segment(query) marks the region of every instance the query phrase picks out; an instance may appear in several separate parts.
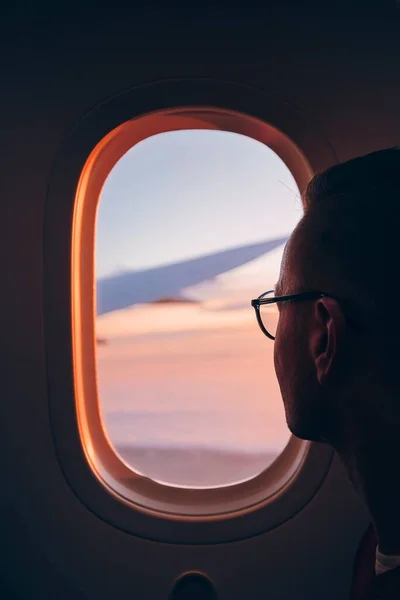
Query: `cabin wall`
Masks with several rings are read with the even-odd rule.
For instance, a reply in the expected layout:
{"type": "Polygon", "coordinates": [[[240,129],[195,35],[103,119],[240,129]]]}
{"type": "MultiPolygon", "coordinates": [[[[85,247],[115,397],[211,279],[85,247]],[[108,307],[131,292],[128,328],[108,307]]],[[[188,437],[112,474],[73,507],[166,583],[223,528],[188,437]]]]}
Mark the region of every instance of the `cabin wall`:
{"type": "Polygon", "coordinates": [[[391,21],[295,21],[281,17],[258,28],[205,24],[172,30],[162,24],[125,19],[122,13],[79,22],[79,15],[64,24],[54,18],[37,22],[34,29],[22,17],[12,22],[2,40],[2,87],[0,116],[2,144],[0,244],[3,288],[0,298],[2,329],[0,448],[2,483],[0,502],[3,579],[18,598],[124,598],[167,598],[173,579],[185,569],[199,568],[214,577],[222,599],[260,597],[260,591],[267,590],[269,599],[294,597],[337,599],[347,593],[356,546],[368,519],[337,458],[320,491],[308,506],[288,522],[269,533],[244,541],[205,547],[184,547],[152,542],[123,533],[93,514],[75,495],[66,481],[55,453],[49,417],[43,319],[43,229],[47,188],[59,149],[80,119],[94,107],[131,87],[171,78],[214,78],[254,86],[277,96],[304,114],[328,140],[340,161],[399,142],[400,87],[398,78],[399,48],[397,33],[391,21]]]}

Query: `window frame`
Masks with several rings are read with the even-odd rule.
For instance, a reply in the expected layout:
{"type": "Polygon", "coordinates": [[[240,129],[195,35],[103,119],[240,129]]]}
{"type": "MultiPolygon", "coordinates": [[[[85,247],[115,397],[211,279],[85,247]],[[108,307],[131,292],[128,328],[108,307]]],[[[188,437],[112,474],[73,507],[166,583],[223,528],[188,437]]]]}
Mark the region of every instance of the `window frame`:
{"type": "Polygon", "coordinates": [[[158,133],[183,129],[214,129],[241,133],[268,145],[286,163],[301,190],[314,171],[336,162],[332,149],[317,130],[278,98],[236,84],[201,81],[162,82],[127,92],[96,108],[80,122],[61,150],[55,163],[47,200],[44,263],[44,313],[49,402],[54,447],[69,485],[85,505],[98,516],[123,530],[146,538],[184,543],[218,543],[255,535],[275,527],[290,518],[310,501],[328,473],[334,452],[328,446],[306,442],[292,436],[279,457],[261,474],[243,483],[224,487],[204,489],[185,489],[162,485],[135,473],[114,451],[103,423],[97,394],[95,329],[94,257],[96,213],[102,185],[115,164],[136,143],[158,133]]]}

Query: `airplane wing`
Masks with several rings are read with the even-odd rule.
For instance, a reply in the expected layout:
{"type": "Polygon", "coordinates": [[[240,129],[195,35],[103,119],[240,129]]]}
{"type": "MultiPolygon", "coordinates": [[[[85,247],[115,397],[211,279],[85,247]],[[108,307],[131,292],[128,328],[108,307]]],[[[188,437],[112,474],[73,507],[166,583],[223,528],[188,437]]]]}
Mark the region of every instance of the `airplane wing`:
{"type": "Polygon", "coordinates": [[[167,265],[139,271],[130,271],[103,278],[97,281],[97,314],[102,315],[117,310],[123,309],[138,303],[150,303],[166,297],[179,296],[181,290],[206,280],[210,280],[216,276],[245,264],[269,252],[282,245],[287,241],[288,237],[283,237],[255,244],[238,247],[167,265]]]}

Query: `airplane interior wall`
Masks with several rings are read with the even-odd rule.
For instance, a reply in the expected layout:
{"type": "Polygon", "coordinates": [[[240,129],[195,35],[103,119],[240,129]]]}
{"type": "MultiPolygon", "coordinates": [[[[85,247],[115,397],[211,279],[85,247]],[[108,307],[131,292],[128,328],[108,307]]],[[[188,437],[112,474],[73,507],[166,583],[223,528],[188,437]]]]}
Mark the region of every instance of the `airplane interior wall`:
{"type": "MultiPolygon", "coordinates": [[[[220,600],[248,598],[290,599],[294,597],[331,600],[348,597],[352,563],[361,536],[369,519],[336,456],[315,497],[289,520],[270,531],[246,539],[218,544],[176,544],[140,538],[106,521],[80,499],[70,485],[58,457],[50,419],[49,378],[62,377],[63,368],[49,374],[45,333],[44,270],[51,249],[44,247],[44,230],[49,188],[62,148],[79,124],[92,110],[133,88],[156,85],[169,80],[229,82],[252,89],[261,98],[271,96],[287,105],[324,138],[339,161],[399,143],[399,31],[393,19],[362,19],[308,18],[280,13],[259,22],[203,18],[199,23],[182,20],[175,25],[156,18],[139,19],[113,9],[111,2],[109,11],[63,17],[50,14],[15,13],[3,22],[0,112],[2,145],[0,242],[3,289],[0,298],[2,319],[0,451],[2,480],[1,513],[2,580],[12,599],[132,599],[167,600],[174,581],[185,571],[205,572],[214,582],[220,600]]],[[[174,104],[169,91],[164,102],[174,104]]],[[[307,126],[298,135],[307,138],[307,126]]],[[[68,312],[59,318],[69,321],[68,312]]]]}

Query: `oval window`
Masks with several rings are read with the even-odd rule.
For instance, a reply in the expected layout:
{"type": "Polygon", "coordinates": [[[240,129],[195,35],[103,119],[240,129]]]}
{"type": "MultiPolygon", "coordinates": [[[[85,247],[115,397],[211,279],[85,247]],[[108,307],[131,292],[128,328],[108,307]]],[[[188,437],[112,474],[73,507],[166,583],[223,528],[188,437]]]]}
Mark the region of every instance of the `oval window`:
{"type": "Polygon", "coordinates": [[[213,488],[236,484],[256,477],[274,461],[290,439],[273,364],[273,343],[260,332],[250,300],[274,287],[286,238],[303,215],[298,186],[284,162],[269,147],[247,136],[226,131],[191,129],[156,134],[136,144],[117,162],[105,181],[99,202],[96,227],[97,343],[97,376],[103,424],[116,452],[132,470],[162,484],[184,488],[213,488]]]}

